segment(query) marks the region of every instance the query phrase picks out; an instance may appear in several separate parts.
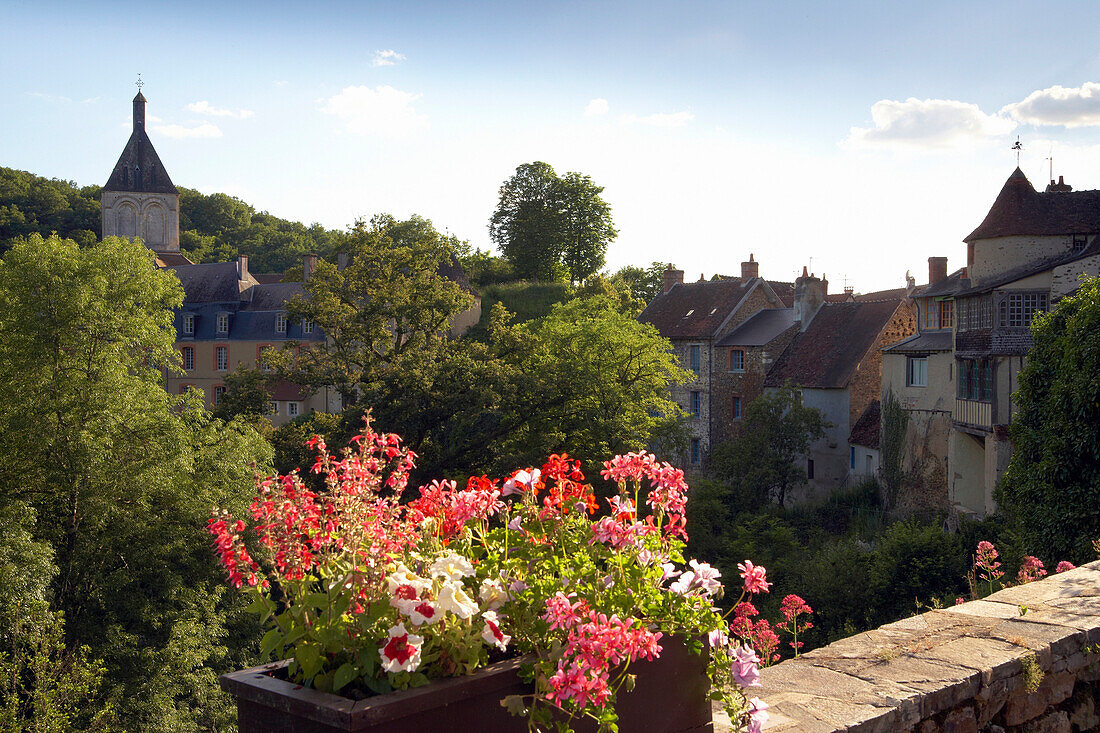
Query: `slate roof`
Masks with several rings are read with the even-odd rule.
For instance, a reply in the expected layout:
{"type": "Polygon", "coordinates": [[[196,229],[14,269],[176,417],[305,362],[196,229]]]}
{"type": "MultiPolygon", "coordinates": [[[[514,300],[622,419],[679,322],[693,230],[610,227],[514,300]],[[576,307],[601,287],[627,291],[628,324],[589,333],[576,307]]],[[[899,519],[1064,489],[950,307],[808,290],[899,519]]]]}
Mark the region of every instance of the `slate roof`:
{"type": "Polygon", "coordinates": [[[770,370],[765,380],[765,386],[777,387],[789,382],[796,386],[814,388],[846,388],[857,366],[874,344],[878,336],[901,303],[900,299],[831,304],[827,303],[820,308],[805,331],[797,334],[770,370]]]}
{"type": "Polygon", "coordinates": [[[250,289],[250,300],[246,307],[250,310],[266,310],[277,311],[285,309],[287,303],[297,295],[304,293],[303,283],[298,282],[291,283],[257,284],[250,289]]]}
{"type": "Polygon", "coordinates": [[[185,303],[238,303],[241,298],[241,291],[237,274],[237,263],[233,261],[224,263],[210,263],[175,266],[171,268],[180,280],[185,292],[185,303]]]}
{"type": "Polygon", "coordinates": [[[881,350],[885,352],[896,353],[924,353],[953,351],[953,332],[948,330],[917,333],[881,350]]]}
{"type": "Polygon", "coordinates": [[[261,284],[272,284],[281,283],[285,273],[250,273],[257,282],[261,284]]]}
{"type": "Polygon", "coordinates": [[[794,308],[781,308],[779,309],[766,309],[759,311],[737,327],[718,342],[718,346],[762,346],[769,343],[794,325],[794,308]]]}
{"type": "MultiPolygon", "coordinates": [[[[179,194],[145,131],[143,123],[139,123],[135,116],[134,129],[103,190],[118,192],[142,192],[179,194]]],[[[145,97],[139,92],[134,101],[136,106],[145,103],[145,97]]]]}
{"type": "Polygon", "coordinates": [[[1018,166],[1007,180],[983,222],[965,238],[965,242],[988,238],[1017,235],[1062,235],[1100,232],[1100,191],[1092,190],[1069,192],[1037,192],[1018,166]]]}
{"type": "Polygon", "coordinates": [[[851,431],[848,443],[877,450],[879,445],[881,410],[880,401],[874,400],[867,407],[857,420],[851,431]]]}
{"type": "Polygon", "coordinates": [[[946,277],[936,282],[915,289],[913,293],[913,297],[927,297],[951,295],[968,286],[969,281],[965,278],[966,272],[966,268],[961,268],[946,277]]]}
{"type": "Polygon", "coordinates": [[[657,295],[639,315],[638,320],[655,326],[664,337],[674,340],[707,339],[712,337],[718,328],[759,281],[754,278],[738,278],[677,284],[668,291],[657,295]]]}

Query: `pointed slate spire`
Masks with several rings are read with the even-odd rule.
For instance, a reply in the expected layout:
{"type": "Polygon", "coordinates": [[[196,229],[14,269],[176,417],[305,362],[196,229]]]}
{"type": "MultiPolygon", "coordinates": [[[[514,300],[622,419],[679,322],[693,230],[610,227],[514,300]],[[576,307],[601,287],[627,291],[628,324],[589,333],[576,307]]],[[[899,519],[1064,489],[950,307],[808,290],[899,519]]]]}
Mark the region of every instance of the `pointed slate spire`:
{"type": "Polygon", "coordinates": [[[145,130],[146,110],[147,101],[140,89],[133,100],[133,131],[105,186],[103,191],[162,193],[174,194],[178,193],[154,148],[145,130]]]}
{"type": "Polygon", "coordinates": [[[1042,224],[1047,217],[1040,196],[1021,169],[1017,167],[1006,181],[983,222],[962,241],[969,242],[973,240],[1004,236],[1041,233],[1042,224]]]}

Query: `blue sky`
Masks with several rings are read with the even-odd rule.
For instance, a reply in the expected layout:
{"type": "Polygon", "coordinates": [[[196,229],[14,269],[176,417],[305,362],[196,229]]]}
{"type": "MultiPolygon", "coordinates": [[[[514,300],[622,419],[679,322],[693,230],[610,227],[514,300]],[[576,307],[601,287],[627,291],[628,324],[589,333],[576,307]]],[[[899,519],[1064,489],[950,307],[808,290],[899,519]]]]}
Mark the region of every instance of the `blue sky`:
{"type": "Polygon", "coordinates": [[[751,251],[769,279],[790,279],[803,265],[862,292],[901,285],[908,269],[923,283],[929,255],[947,255],[951,270],[964,263],[962,238],[980,222],[1016,161],[1009,147],[1019,134],[1025,147],[1020,164],[1037,187],[1045,184],[1049,162],[1076,188],[1100,187],[1100,3],[689,2],[453,3],[61,3],[0,1],[0,164],[82,183],[103,183],[125,143],[136,74],[144,76],[152,139],[176,185],[231,193],[277,215],[338,228],[378,212],[417,213],[478,246],[489,248],[487,225],[500,183],[521,163],[544,159],[560,171],[581,170],[603,186],[621,234],[608,253],[609,267],[672,260],[691,278],[736,272],[751,251]]]}

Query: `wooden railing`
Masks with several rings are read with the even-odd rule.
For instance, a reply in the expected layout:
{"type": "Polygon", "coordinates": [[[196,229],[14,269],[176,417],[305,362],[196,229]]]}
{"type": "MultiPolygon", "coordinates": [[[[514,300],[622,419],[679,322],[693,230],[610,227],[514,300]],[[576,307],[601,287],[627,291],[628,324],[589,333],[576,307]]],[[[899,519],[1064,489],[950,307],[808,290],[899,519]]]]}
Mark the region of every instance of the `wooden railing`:
{"type": "Polygon", "coordinates": [[[958,422],[985,428],[992,429],[992,403],[960,399],[956,399],[953,420],[958,422]]]}

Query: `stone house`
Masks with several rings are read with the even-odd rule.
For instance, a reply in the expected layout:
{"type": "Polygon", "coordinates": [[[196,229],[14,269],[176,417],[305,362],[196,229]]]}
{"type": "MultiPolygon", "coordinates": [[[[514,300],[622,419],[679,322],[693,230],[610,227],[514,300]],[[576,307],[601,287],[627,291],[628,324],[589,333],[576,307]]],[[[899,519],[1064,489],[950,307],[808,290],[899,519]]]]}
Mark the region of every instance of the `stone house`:
{"type": "Polygon", "coordinates": [[[673,386],[672,397],[688,415],[690,435],[688,455],[681,457],[681,463],[692,471],[699,471],[707,465],[712,446],[731,433],[732,427],[740,417],[734,417],[732,397],[741,388],[738,384],[745,370],[745,362],[733,362],[731,348],[719,345],[720,341],[748,319],[761,310],[783,308],[782,300],[768,282],[759,277],[759,263],[750,255],[749,261],[741,263],[741,277],[724,277],[684,284],[683,271],[670,268],[665,272],[663,291],[652,300],[638,317],[641,322],[652,324],[663,336],[672,342],[673,351],[682,366],[694,373],[695,378],[686,384],[673,386]]]}
{"type": "MultiPolygon", "coordinates": [[[[904,290],[884,291],[846,298],[845,302],[827,302],[821,280],[805,272],[795,283],[794,316],[798,330],[763,380],[765,388],[775,389],[788,385],[801,389],[803,405],[819,409],[830,424],[825,436],[810,445],[805,467],[808,480],[802,494],[791,497],[796,501],[845,485],[857,477],[852,465],[851,439],[854,428],[874,401],[879,399],[881,388],[881,349],[912,334],[916,328],[913,309],[904,296],[904,290]]],[[[859,467],[859,476],[867,469],[865,461],[859,467]]]]}
{"type": "Polygon", "coordinates": [[[912,292],[912,299],[920,314],[921,330],[917,337],[884,352],[883,394],[896,394],[910,416],[903,469],[915,472],[923,492],[944,496],[944,504],[981,516],[995,510],[993,491],[1012,453],[1008,430],[1014,410],[1013,397],[1031,340],[1028,329],[1034,316],[1076,289],[1080,274],[1100,274],[1100,190],[1074,192],[1061,178],[1038,193],[1018,167],[1005,183],[984,220],[967,238],[967,267],[947,276],[945,258],[930,258],[930,285],[912,292]]]}

